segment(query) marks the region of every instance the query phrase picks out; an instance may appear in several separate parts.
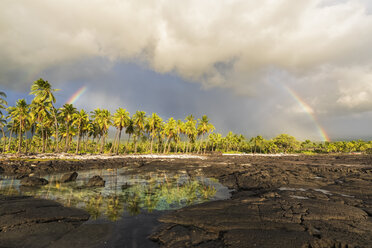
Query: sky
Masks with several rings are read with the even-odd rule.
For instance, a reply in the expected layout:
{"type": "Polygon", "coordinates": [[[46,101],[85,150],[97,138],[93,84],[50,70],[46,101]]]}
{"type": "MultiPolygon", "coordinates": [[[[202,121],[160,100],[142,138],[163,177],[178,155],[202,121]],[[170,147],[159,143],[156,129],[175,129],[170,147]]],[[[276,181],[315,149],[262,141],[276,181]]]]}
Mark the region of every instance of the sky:
{"type": "Polygon", "coordinates": [[[199,118],[205,113],[219,132],[226,134],[229,130],[249,137],[259,135],[269,139],[281,133],[288,133],[301,140],[311,139],[316,141],[350,139],[372,139],[372,39],[372,2],[367,0],[225,0],[218,1],[206,0],[175,1],[171,0],[63,0],[1,0],[0,5],[0,90],[8,94],[8,104],[13,105],[18,98],[25,98],[30,102],[32,97],[28,95],[32,82],[40,78],[47,80],[60,91],[56,92],[58,106],[63,105],[80,87],[86,87],[85,92],[73,103],[76,107],[91,110],[98,107],[114,111],[120,106],[132,113],[139,109],[149,113],[156,112],[165,120],[171,116],[181,120],[191,113],[199,118]]]}

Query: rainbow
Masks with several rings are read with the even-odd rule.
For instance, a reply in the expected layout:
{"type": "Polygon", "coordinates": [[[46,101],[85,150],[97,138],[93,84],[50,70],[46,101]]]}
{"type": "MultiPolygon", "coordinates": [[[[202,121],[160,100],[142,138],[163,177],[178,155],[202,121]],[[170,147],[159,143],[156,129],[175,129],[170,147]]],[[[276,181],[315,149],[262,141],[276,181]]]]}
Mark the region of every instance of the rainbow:
{"type": "Polygon", "coordinates": [[[331,141],[328,135],[322,126],[321,126],[316,117],[314,110],[302,99],[300,97],[297,93],[287,86],[285,84],[284,87],[289,93],[297,102],[301,107],[310,117],[316,126],[320,135],[323,139],[323,141],[327,141],[329,142],[331,141]]]}
{"type": "Polygon", "coordinates": [[[70,97],[66,103],[68,104],[72,104],[76,102],[85,92],[88,89],[86,88],[88,87],[84,86],[79,89],[70,97]]]}

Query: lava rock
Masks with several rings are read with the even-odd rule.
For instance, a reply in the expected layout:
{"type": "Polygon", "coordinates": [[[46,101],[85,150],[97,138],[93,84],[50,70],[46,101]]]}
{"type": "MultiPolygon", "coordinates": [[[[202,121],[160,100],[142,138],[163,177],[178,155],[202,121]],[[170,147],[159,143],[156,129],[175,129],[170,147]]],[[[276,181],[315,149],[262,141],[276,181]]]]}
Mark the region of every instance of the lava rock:
{"type": "Polygon", "coordinates": [[[36,199],[32,197],[22,196],[0,196],[0,247],[26,247],[30,248],[43,247],[55,247],[54,243],[62,237],[71,232],[75,232],[79,226],[89,219],[89,215],[86,211],[74,208],[65,207],[58,203],[50,200],[40,199],[36,199]]]}
{"type": "Polygon", "coordinates": [[[100,176],[96,175],[89,179],[88,183],[85,185],[88,187],[104,187],[105,185],[105,181],[100,176]]]}
{"type": "Polygon", "coordinates": [[[59,180],[63,183],[69,182],[76,181],[77,176],[78,178],[78,173],[76,172],[72,172],[74,173],[68,173],[62,176],[61,180],[59,180]]]}
{"type": "Polygon", "coordinates": [[[20,184],[23,186],[32,186],[30,187],[36,186],[40,186],[45,185],[49,183],[48,180],[44,179],[45,178],[30,177],[26,177],[22,179],[21,178],[20,184]]]}

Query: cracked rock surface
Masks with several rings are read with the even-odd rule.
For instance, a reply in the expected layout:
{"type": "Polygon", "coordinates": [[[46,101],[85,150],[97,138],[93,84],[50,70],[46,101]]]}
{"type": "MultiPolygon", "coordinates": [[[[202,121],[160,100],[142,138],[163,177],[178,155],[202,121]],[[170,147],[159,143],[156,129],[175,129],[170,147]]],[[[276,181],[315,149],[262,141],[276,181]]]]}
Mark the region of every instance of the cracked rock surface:
{"type": "MultiPolygon", "coordinates": [[[[320,247],[372,247],[372,156],[300,156],[298,157],[256,157],[216,158],[212,161],[207,161],[208,166],[201,167],[200,173],[218,178],[224,184],[235,190],[231,199],[205,203],[188,207],[168,213],[159,219],[163,224],[150,238],[159,243],[161,247],[320,247]]],[[[190,163],[182,167],[191,174],[198,174],[197,166],[190,163]]]]}
{"type": "Polygon", "coordinates": [[[0,196],[0,247],[44,247],[53,246],[52,243],[61,238],[68,233],[74,230],[89,218],[89,214],[82,210],[64,207],[60,204],[53,201],[21,196],[11,197],[0,196]]]}

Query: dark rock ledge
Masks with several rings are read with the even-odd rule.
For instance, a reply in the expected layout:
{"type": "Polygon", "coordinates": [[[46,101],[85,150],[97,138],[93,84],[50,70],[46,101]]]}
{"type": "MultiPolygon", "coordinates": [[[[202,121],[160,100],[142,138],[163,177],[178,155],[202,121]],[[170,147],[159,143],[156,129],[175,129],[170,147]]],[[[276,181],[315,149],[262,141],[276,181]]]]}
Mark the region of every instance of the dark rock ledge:
{"type": "Polygon", "coordinates": [[[10,197],[0,196],[0,247],[25,247],[29,248],[36,247],[53,247],[53,243],[78,227],[85,221],[89,219],[89,214],[83,210],[65,207],[60,204],[53,201],[22,196],[10,197]]]}

